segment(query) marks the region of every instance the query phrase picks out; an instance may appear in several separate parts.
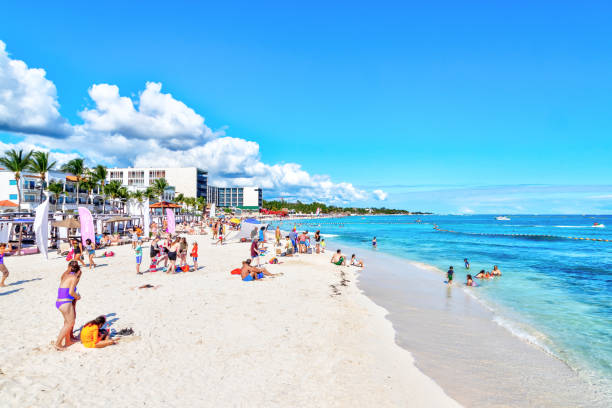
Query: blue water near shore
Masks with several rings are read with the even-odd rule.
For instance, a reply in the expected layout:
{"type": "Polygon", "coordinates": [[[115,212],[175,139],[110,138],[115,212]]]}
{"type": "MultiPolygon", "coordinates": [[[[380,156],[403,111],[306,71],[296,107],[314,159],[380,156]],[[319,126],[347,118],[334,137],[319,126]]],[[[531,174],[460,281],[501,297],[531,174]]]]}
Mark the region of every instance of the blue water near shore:
{"type": "Polygon", "coordinates": [[[539,346],[565,362],[593,386],[608,394],[612,382],[612,242],[570,239],[566,237],[598,238],[612,240],[612,216],[555,216],[513,215],[509,221],[498,221],[492,215],[447,216],[386,216],[354,217],[284,222],[283,228],[298,224],[298,229],[313,232],[318,229],[331,240],[327,250],[335,250],[336,244],[345,243],[355,248],[371,248],[371,237],[377,236],[378,250],[434,266],[445,272],[451,264],[456,269],[455,278],[457,283],[465,282],[467,272],[474,274],[483,269],[490,271],[497,264],[504,275],[500,278],[480,281],[478,288],[470,288],[470,292],[500,316],[497,322],[515,334],[539,346]],[[463,258],[468,258],[471,265],[470,272],[464,268],[463,258]],[[433,227],[434,223],[441,229],[455,231],[447,232],[436,231],[433,227]],[[603,229],[592,227],[595,222],[606,225],[603,229]]]}

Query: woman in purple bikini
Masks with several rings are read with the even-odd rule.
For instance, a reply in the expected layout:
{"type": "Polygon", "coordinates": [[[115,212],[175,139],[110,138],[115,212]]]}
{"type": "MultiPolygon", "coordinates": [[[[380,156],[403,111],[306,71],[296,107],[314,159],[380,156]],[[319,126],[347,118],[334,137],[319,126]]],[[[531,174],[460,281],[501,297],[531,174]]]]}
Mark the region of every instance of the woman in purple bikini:
{"type": "Polygon", "coordinates": [[[69,263],[67,271],[61,276],[56,303],[56,308],[61,312],[64,319],[64,324],[54,345],[57,350],[62,350],[74,343],[76,341],[72,333],[76,318],[75,305],[76,301],[80,299],[80,295],[76,292],[76,288],[82,274],[78,262],[73,260],[69,263]],[[62,340],[64,343],[62,346],[62,340]]]}

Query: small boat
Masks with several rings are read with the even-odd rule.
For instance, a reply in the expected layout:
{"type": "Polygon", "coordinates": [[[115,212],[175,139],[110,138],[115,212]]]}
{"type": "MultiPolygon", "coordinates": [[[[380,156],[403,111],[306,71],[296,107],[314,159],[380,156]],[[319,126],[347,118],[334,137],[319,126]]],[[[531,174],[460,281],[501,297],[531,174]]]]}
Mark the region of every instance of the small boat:
{"type": "Polygon", "coordinates": [[[605,226],[606,225],[602,224],[595,222],[592,227],[597,228],[605,228],[605,226]]]}
{"type": "Polygon", "coordinates": [[[506,221],[510,220],[510,218],[506,216],[498,216],[494,219],[501,221],[506,221]]]}

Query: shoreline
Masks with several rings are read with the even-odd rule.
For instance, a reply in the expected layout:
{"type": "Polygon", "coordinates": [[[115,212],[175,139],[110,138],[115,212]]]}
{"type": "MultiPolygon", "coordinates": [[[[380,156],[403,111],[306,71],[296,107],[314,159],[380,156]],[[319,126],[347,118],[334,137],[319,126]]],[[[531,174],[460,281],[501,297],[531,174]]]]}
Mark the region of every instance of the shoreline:
{"type": "Polygon", "coordinates": [[[451,289],[443,284],[444,274],[434,266],[385,253],[359,248],[337,241],[338,245],[362,255],[357,257],[366,261],[366,267],[358,275],[358,286],[373,302],[387,310],[386,318],[391,322],[396,333],[395,340],[397,344],[411,352],[419,369],[434,380],[453,398],[464,406],[477,407],[503,406],[592,407],[606,407],[607,402],[598,398],[596,390],[591,389],[584,378],[580,378],[579,373],[558,356],[537,341],[525,337],[498,321],[499,315],[480,298],[455,283],[451,289]],[[490,351],[491,344],[504,344],[504,353],[490,351]],[[537,382],[524,383],[520,377],[538,378],[537,382]],[[504,387],[500,390],[497,378],[503,378],[504,387]],[[437,306],[428,296],[445,303],[437,306]],[[449,331],[436,329],[436,325],[448,327],[449,331]],[[403,273],[389,272],[394,267],[403,273]],[[443,339],[445,335],[452,336],[452,341],[443,339]],[[516,353],[523,356],[519,359],[515,358],[516,353]],[[487,337],[479,341],[478,335],[487,337]],[[466,359],[465,354],[476,357],[466,359]],[[456,374],[449,375],[449,370],[456,374]],[[517,365],[511,364],[514,359],[517,365]]]}
{"type": "MultiPolygon", "coordinates": [[[[396,344],[394,330],[383,308],[377,305],[357,287],[355,273],[348,268],[339,268],[329,263],[330,254],[282,258],[282,264],[265,266],[272,272],[284,272],[283,276],[258,282],[244,282],[228,273],[249,255],[246,244],[211,245],[209,236],[187,236],[189,242],[197,240],[200,245],[200,271],[169,276],[160,272],[139,276],[135,275],[133,252],[129,245],[114,247],[115,257],[95,259],[101,266],[92,271],[85,269],[78,289],[83,298],[78,302],[76,328],[102,313],[113,321],[112,329],[132,327],[136,334],[104,349],[86,349],[79,343],[62,352],[55,351],[50,344],[61,327],[61,315],[53,306],[58,280],[66,265],[64,258],[53,256],[47,262],[39,255],[8,259],[9,287],[0,289],[0,306],[2,310],[0,347],[6,357],[0,363],[0,399],[10,406],[79,406],[83,396],[95,388],[100,405],[114,403],[151,406],[181,404],[201,406],[405,406],[416,403],[421,406],[459,407],[442,388],[416,368],[411,353],[396,344]],[[147,283],[158,288],[139,290],[135,287],[147,283]],[[68,381],[57,372],[70,372],[73,381],[68,381]]],[[[146,254],[143,264],[149,266],[146,254]]]]}

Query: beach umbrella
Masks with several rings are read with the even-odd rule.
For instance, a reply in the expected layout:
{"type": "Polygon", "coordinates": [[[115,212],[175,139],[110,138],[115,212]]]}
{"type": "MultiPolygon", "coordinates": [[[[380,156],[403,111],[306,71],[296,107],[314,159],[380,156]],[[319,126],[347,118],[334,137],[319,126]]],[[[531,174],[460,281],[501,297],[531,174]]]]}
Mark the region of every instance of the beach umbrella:
{"type": "Polygon", "coordinates": [[[238,224],[240,223],[240,220],[236,218],[232,218],[230,221],[231,223],[238,224]]]}

